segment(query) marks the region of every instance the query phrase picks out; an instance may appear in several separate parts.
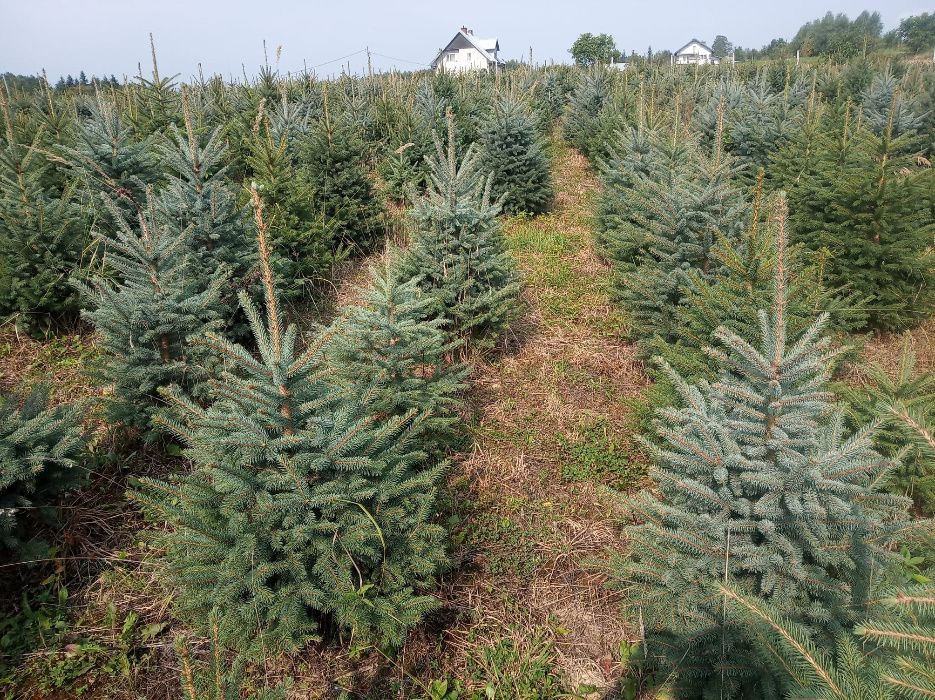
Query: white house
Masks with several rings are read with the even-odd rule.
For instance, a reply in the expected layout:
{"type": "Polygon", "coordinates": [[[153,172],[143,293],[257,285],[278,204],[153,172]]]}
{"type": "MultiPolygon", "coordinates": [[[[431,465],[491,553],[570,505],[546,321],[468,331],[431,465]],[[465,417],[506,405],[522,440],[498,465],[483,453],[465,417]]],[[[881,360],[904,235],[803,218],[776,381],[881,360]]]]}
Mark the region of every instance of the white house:
{"type": "Polygon", "coordinates": [[[463,26],[445,48],[441,49],[431,65],[436,71],[459,72],[482,70],[488,71],[495,70],[504,65],[503,61],[498,58],[499,44],[496,38],[485,39],[474,36],[473,30],[463,26]]]}
{"type": "Polygon", "coordinates": [[[705,44],[697,39],[693,38],[690,42],[675,52],[675,64],[680,65],[719,64],[718,58],[714,56],[713,50],[705,44]]]}

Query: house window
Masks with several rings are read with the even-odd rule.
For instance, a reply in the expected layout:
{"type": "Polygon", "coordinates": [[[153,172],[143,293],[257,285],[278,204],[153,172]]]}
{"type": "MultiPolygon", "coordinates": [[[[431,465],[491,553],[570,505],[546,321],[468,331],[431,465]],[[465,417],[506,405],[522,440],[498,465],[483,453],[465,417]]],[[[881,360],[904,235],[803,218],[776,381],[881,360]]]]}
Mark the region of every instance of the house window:
{"type": "Polygon", "coordinates": [[[446,61],[448,62],[452,62],[456,60],[456,58],[457,54],[453,52],[451,53],[446,54],[446,61]]]}

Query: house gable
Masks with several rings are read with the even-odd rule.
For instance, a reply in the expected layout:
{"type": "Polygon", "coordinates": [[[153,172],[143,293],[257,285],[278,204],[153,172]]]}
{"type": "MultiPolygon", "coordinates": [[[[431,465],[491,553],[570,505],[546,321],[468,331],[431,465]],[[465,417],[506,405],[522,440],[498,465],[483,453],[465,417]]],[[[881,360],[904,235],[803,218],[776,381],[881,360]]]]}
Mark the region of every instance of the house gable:
{"type": "Polygon", "coordinates": [[[675,52],[676,55],[693,54],[713,54],[713,50],[704,43],[697,39],[694,38],[675,52]]]}
{"type": "Polygon", "coordinates": [[[472,32],[462,28],[452,39],[437,55],[430,66],[437,69],[451,69],[456,71],[480,69],[487,69],[503,65],[502,61],[498,58],[499,44],[497,39],[483,39],[474,36],[472,32]]]}

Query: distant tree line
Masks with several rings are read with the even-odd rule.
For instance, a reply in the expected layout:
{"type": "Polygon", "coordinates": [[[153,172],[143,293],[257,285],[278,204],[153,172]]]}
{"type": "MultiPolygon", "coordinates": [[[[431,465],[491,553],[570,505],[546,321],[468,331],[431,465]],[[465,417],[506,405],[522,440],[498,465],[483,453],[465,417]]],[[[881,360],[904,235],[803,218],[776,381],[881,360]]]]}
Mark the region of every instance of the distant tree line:
{"type": "MultiPolygon", "coordinates": [[[[736,61],[745,62],[754,60],[791,58],[798,54],[803,57],[824,57],[847,59],[883,49],[894,49],[917,53],[935,51],[935,13],[926,12],[904,18],[896,28],[885,33],[880,13],[864,11],[852,20],[846,14],[827,12],[823,17],[804,23],[791,40],[778,37],[759,49],[734,46],[725,35],[717,35],[711,45],[714,55],[722,60],[732,55],[736,61]]],[[[578,65],[588,65],[618,61],[625,56],[616,46],[612,36],[605,33],[599,34],[585,33],[580,35],[569,50],[578,65]]],[[[637,62],[668,63],[671,59],[672,51],[654,51],[650,46],[645,55],[632,54],[627,60],[637,62]]]]}
{"type": "MultiPolygon", "coordinates": [[[[92,75],[90,80],[82,69],[79,73],[77,78],[70,74],[59,78],[54,87],[59,91],[69,88],[89,87],[94,84],[117,87],[123,84],[112,74],[108,77],[99,77],[92,75]]],[[[34,91],[39,89],[44,78],[40,75],[20,75],[7,72],[0,75],[0,80],[6,84],[11,91],[34,91]]]]}

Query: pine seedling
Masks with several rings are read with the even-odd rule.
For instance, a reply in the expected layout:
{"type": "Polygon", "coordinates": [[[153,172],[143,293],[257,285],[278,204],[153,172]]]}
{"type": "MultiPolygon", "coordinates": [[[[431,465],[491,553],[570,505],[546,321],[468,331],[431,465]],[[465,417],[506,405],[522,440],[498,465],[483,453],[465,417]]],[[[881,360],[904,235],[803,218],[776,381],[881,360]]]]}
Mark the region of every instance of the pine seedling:
{"type": "Polygon", "coordinates": [[[206,667],[199,665],[192,655],[190,640],[184,637],[177,637],[175,641],[175,649],[180,665],[179,678],[183,700],[270,700],[286,700],[286,691],[285,687],[267,688],[244,695],[246,658],[241,654],[233,654],[233,660],[221,641],[220,614],[218,610],[212,610],[209,617],[209,647],[206,667]]]}
{"type": "Polygon", "coordinates": [[[881,453],[897,461],[899,466],[893,473],[890,486],[896,492],[910,496],[921,511],[927,514],[935,513],[935,429],[931,426],[935,420],[935,371],[917,371],[916,357],[906,334],[895,374],[891,376],[883,366],[873,365],[866,368],[868,381],[856,386],[842,386],[840,392],[844,400],[850,404],[850,418],[855,423],[864,423],[873,420],[881,421],[881,426],[875,437],[877,448],[881,453]]]}

